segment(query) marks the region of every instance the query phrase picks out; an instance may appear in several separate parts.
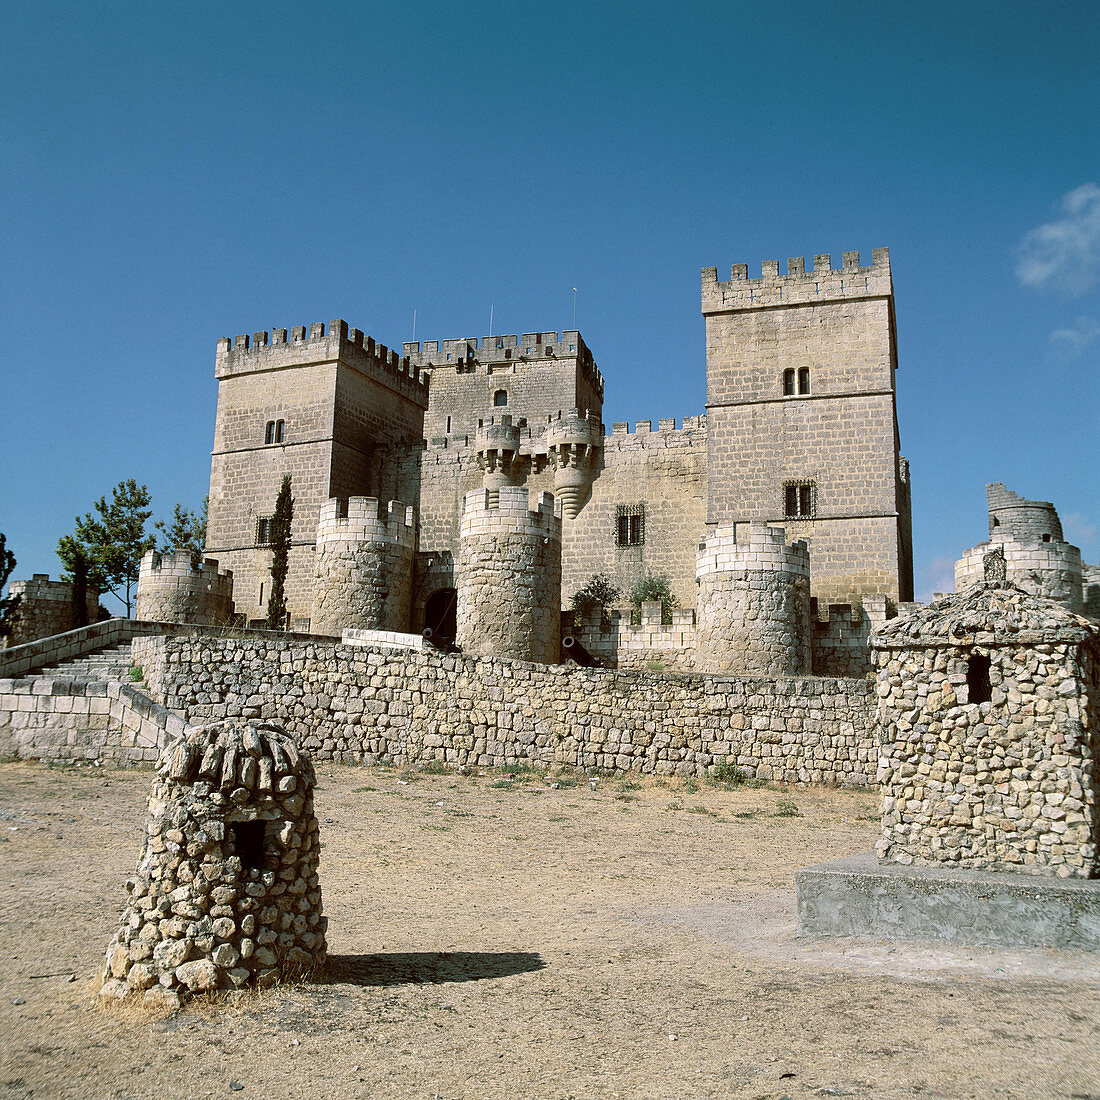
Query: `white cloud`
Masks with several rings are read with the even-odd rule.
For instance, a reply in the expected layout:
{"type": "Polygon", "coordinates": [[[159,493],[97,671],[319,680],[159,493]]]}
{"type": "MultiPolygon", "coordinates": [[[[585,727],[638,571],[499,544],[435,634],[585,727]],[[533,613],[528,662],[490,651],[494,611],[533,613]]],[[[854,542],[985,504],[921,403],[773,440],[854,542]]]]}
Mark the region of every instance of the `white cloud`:
{"type": "Polygon", "coordinates": [[[938,555],[920,570],[920,585],[916,595],[917,602],[928,603],[935,593],[952,593],[955,587],[954,558],[944,555],[938,555]]]}
{"type": "Polygon", "coordinates": [[[1071,296],[1078,296],[1088,291],[1100,277],[1100,186],[1094,183],[1086,183],[1063,196],[1060,202],[1061,218],[1038,227],[1027,233],[1018,249],[1016,273],[1022,283],[1040,289],[1053,289],[1071,296]]]}
{"type": "Polygon", "coordinates": [[[1097,526],[1085,516],[1078,512],[1067,513],[1062,518],[1063,530],[1067,541],[1088,550],[1094,544],[1097,537],[1097,526]]]}
{"type": "Polygon", "coordinates": [[[1077,317],[1072,327],[1061,328],[1051,333],[1050,339],[1060,346],[1061,350],[1069,357],[1078,357],[1088,345],[1100,335],[1100,324],[1092,317],[1077,317]]]}

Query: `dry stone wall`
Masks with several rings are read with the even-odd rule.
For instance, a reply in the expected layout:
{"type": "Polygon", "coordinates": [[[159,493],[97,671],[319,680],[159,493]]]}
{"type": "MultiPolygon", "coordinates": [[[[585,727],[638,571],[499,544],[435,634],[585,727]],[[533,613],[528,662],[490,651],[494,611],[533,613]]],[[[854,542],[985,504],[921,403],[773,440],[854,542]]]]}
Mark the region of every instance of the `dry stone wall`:
{"type": "Polygon", "coordinates": [[[133,658],[142,665],[155,699],[194,723],[241,716],[280,722],[314,758],[356,764],[380,762],[411,766],[441,760],[453,765],[500,766],[524,762],[664,774],[703,775],[713,765],[734,762],[746,775],[786,782],[867,786],[872,782],[878,754],[871,687],[864,679],[699,677],[544,665],[455,654],[356,648],[315,640],[265,637],[136,639],[133,658]]]}

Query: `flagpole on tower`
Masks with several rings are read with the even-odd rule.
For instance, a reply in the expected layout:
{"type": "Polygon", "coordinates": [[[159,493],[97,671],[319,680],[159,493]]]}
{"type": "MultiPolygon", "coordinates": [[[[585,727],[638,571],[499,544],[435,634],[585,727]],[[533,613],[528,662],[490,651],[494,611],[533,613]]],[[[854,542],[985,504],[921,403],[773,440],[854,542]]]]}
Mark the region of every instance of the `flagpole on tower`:
{"type": "Polygon", "coordinates": [[[573,287],[573,294],[574,295],[573,302],[573,329],[576,330],[576,309],[577,291],[577,287],[573,287]]]}

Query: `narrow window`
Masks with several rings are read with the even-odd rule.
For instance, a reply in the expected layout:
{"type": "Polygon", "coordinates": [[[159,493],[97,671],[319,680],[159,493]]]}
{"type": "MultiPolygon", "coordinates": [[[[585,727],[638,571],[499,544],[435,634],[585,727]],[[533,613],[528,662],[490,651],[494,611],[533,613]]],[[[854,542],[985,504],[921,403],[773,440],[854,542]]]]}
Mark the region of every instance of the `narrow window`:
{"type": "Polygon", "coordinates": [[[446,420],[446,434],[450,434],[451,430],[451,416],[448,416],[446,420]]]}
{"type": "Polygon", "coordinates": [[[261,581],[259,588],[258,604],[262,607],[264,600],[264,582],[261,581]]]}
{"type": "Polygon", "coordinates": [[[273,526],[273,516],[266,517],[258,517],[256,523],[256,545],[261,546],[267,546],[272,544],[273,526]]]}
{"type": "Polygon", "coordinates": [[[265,444],[270,445],[275,441],[275,421],[268,421],[265,430],[265,444]]]}
{"type": "Polygon", "coordinates": [[[810,392],[810,370],[806,366],[798,369],[798,393],[801,395],[808,395],[810,392]]]}
{"type": "Polygon", "coordinates": [[[645,539],[645,524],[644,505],[621,505],[617,507],[616,524],[616,542],[618,546],[623,547],[644,545],[645,539]]]}
{"type": "Polygon", "coordinates": [[[274,443],[279,444],[283,442],[284,438],[284,428],[285,424],[284,420],[280,419],[274,423],[274,443]]]}
{"type": "Polygon", "coordinates": [[[507,406],[508,402],[508,395],[506,390],[502,389],[495,392],[493,400],[494,406],[499,407],[507,406]]]}
{"type": "Polygon", "coordinates": [[[783,372],[783,396],[790,396],[795,394],[795,381],[796,373],[794,369],[788,369],[783,372]]]}
{"type": "Polygon", "coordinates": [[[1041,542],[1048,543],[1051,541],[1051,537],[1049,533],[1044,533],[1041,538],[1041,542]]]}
{"type": "Polygon", "coordinates": [[[232,842],[232,854],[239,857],[243,870],[259,870],[263,867],[265,843],[265,823],[262,821],[230,822],[232,842]]]}
{"type": "Polygon", "coordinates": [[[785,483],[783,501],[785,518],[800,519],[813,518],[816,513],[816,487],[814,481],[791,481],[785,483]]]}
{"type": "Polygon", "coordinates": [[[973,703],[981,703],[990,701],[991,697],[990,666],[990,659],[988,655],[976,653],[969,657],[967,667],[968,702],[973,703]]]}

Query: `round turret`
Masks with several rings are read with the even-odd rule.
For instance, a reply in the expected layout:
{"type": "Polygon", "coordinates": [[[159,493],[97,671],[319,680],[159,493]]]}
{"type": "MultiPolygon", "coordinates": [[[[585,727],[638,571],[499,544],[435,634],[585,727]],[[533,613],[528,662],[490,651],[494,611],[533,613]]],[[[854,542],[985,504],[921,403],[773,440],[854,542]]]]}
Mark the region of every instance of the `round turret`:
{"type": "Polygon", "coordinates": [[[569,414],[554,421],[548,426],[546,435],[549,454],[554,471],[555,494],[561,502],[563,515],[574,519],[590,492],[596,460],[602,447],[603,436],[602,425],[597,417],[582,414],[574,408],[569,414]]]}
{"type": "Polygon", "coordinates": [[[786,543],[782,529],[768,527],[765,523],[753,522],[743,528],[740,542],[733,524],[721,524],[700,545],[697,561],[698,598],[696,667],[699,672],[756,675],[804,675],[810,672],[809,559],[806,542],[786,543]]]}
{"type": "Polygon", "coordinates": [[[958,594],[983,581],[983,560],[993,546],[1002,547],[1008,580],[1027,593],[1056,601],[1072,612],[1079,613],[1084,611],[1082,558],[1078,547],[1062,541],[1038,541],[1025,543],[1007,537],[968,549],[955,565],[955,587],[958,594]]]}
{"type": "Polygon", "coordinates": [[[137,619],[197,625],[216,625],[228,623],[233,615],[233,575],[231,570],[219,571],[217,559],[205,559],[200,566],[193,565],[191,554],[187,549],[165,554],[150,549],[140,563],[135,615],[137,619]]]}
{"type": "Polygon", "coordinates": [[[414,509],[392,500],[384,512],[374,497],[351,497],[346,500],[332,498],[321,507],[317,531],[314,564],[315,579],[310,630],[314,633],[338,636],[347,628],[399,631],[409,631],[416,534],[414,509]]]}
{"type": "Polygon", "coordinates": [[[494,492],[515,482],[515,461],[520,445],[520,429],[513,424],[511,416],[506,414],[479,422],[475,435],[475,449],[479,467],[483,472],[483,484],[485,488],[494,492]]]}
{"type": "Polygon", "coordinates": [[[495,493],[486,489],[470,491],[465,495],[460,527],[459,559],[456,570],[457,602],[457,643],[464,651],[475,655],[554,663],[560,658],[561,564],[561,517],[551,493],[529,496],[526,488],[504,485],[495,493]]]}

